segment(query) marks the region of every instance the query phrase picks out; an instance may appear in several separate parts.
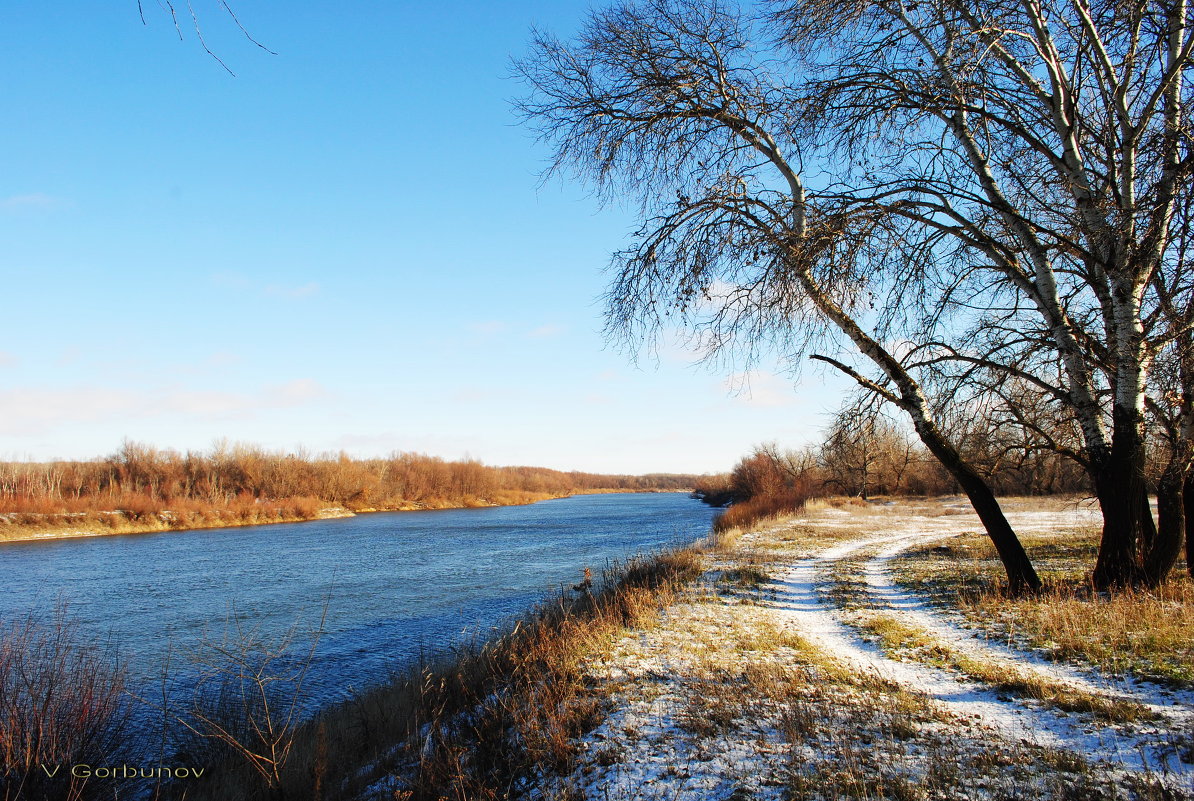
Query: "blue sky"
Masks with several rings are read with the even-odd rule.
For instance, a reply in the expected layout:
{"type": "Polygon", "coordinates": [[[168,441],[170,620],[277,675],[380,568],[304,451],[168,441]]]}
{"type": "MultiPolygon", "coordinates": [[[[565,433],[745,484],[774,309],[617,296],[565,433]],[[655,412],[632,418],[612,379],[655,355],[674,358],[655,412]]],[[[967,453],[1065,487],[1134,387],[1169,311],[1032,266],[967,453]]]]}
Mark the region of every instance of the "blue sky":
{"type": "Polygon", "coordinates": [[[589,7],[582,2],[430,3],[233,2],[243,24],[277,56],[247,42],[214,0],[195,2],[205,39],[236,74],[235,78],[202,51],[186,17],[180,42],[166,13],[147,0],[143,27],[135,0],[10,4],[0,34],[6,124],[0,127],[0,268],[6,299],[0,338],[0,455],[9,458],[82,458],[110,453],[126,438],[178,449],[205,448],[221,437],[280,449],[339,450],[366,457],[402,449],[509,464],[620,472],[726,470],[755,443],[774,440],[792,446],[816,439],[843,385],[807,367],[799,384],[764,367],[751,376],[750,393],[733,392],[743,376],[692,366],[693,355],[669,346],[637,365],[600,339],[603,268],[634,225],[626,209],[600,208],[579,185],[538,179],[547,154],[518,124],[508,104],[520,87],[507,77],[509,57],[522,53],[532,24],[568,35],[589,7]]]}

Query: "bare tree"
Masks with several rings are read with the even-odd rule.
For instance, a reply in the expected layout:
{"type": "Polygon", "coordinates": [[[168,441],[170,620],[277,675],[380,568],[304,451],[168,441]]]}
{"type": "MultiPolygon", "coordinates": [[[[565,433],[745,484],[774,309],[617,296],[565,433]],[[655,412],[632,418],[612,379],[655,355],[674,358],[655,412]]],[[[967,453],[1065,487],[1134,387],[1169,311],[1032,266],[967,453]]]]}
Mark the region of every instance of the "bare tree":
{"type": "MultiPolygon", "coordinates": [[[[788,2],[777,12],[797,53],[819,48],[827,57],[811,58],[807,98],[818,105],[819,130],[845,134],[827,150],[858,165],[842,172],[842,204],[875,213],[881,210],[909,219],[922,242],[951,248],[959,275],[994,276],[999,290],[1023,300],[1020,311],[1044,332],[1062,367],[1060,382],[1040,385],[1066,402],[1082,430],[1085,455],[1104,514],[1105,527],[1094,580],[1103,587],[1141,580],[1141,547],[1151,525],[1144,481],[1144,409],[1148,369],[1154,355],[1146,335],[1158,300],[1153,292],[1183,240],[1185,196],[1189,193],[1188,73],[1194,39],[1188,34],[1190,10],[1185,0],[1094,5],[1084,0],[1060,2],[881,1],[852,3],[788,2]]],[[[990,364],[994,369],[1016,369],[1015,364],[990,364]]]]}
{"type": "Polygon", "coordinates": [[[712,353],[749,355],[764,341],[794,359],[812,343],[848,342],[872,363],[879,376],[871,379],[833,356],[814,354],[908,414],[921,440],[969,496],[1004,564],[1012,591],[1039,588],[1039,579],[989,487],[940,428],[920,382],[904,364],[892,314],[885,321],[872,314],[877,292],[886,295],[888,310],[925,287],[923,259],[932,249],[908,253],[908,219],[874,205],[859,209],[848,193],[809,191],[801,174],[803,158],[817,133],[808,114],[808,98],[757,44],[756,23],[712,0],[657,0],[595,12],[573,46],[541,34],[516,68],[533,92],[519,107],[555,150],[554,169],[575,169],[608,195],[630,193],[642,199],[644,224],[631,246],[614,257],[615,277],[608,295],[609,332],[633,342],[679,320],[712,353]],[[898,275],[884,266],[893,262],[907,267],[898,275]]]}
{"type": "Polygon", "coordinates": [[[933,415],[918,362],[891,344],[898,330],[915,343],[949,343],[937,353],[1012,376],[1064,406],[1082,433],[1081,452],[1104,512],[1103,538],[1094,576],[1100,587],[1144,581],[1143,548],[1152,539],[1145,472],[1145,407],[1156,325],[1166,315],[1161,291],[1180,276],[1191,168],[1187,114],[1192,39],[1187,0],[1092,5],[1085,0],[1003,2],[999,0],[785,0],[752,21],[714,0],[653,1],[596,13],[573,47],[540,35],[519,70],[537,92],[521,107],[556,149],[555,167],[576,167],[607,192],[633,192],[645,201],[642,237],[617,259],[610,318],[618,331],[641,331],[667,312],[708,311],[705,344],[722,349],[732,336],[806,341],[828,321],[878,368],[874,379],[831,357],[821,357],[909,414],[922,440],[970,496],[1007,563],[1019,563],[1014,536],[933,415]],[[1027,351],[1050,355],[1025,366],[1020,347],[975,353],[960,332],[981,321],[1034,334],[1027,351]],[[1036,363],[1057,365],[1056,374],[1034,372],[1036,363]]]}
{"type": "Polygon", "coordinates": [[[893,423],[882,415],[869,396],[848,404],[835,415],[828,429],[820,451],[820,460],[826,474],[825,483],[866,500],[874,493],[892,493],[900,491],[904,474],[913,458],[911,443],[893,423]]]}

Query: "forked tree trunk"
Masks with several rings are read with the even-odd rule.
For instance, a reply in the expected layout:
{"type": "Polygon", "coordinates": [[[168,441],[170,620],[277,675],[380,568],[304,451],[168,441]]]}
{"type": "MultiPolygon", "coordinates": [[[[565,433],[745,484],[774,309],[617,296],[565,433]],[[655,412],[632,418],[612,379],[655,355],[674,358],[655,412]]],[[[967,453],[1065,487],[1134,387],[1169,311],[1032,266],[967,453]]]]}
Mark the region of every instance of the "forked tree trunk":
{"type": "Polygon", "coordinates": [[[1186,480],[1178,459],[1170,460],[1158,483],[1157,491],[1158,505],[1158,525],[1150,543],[1147,538],[1144,553],[1144,574],[1147,585],[1155,587],[1162,583],[1176,563],[1180,555],[1186,524],[1184,484],[1186,480]]]}
{"type": "Polygon", "coordinates": [[[980,474],[967,462],[935,423],[919,385],[896,358],[866,333],[828,297],[807,271],[801,271],[797,274],[810,298],[826,316],[834,322],[876,366],[883,370],[900,391],[898,396],[866,379],[847,366],[833,359],[815,354],[810,357],[828,363],[853,378],[862,386],[875,391],[907,412],[920,439],[932,454],[957,482],[970,501],[983,524],[1005,568],[1010,594],[1017,595],[1040,591],[1041,583],[1024,549],[1003,513],[992,491],[980,474]]]}

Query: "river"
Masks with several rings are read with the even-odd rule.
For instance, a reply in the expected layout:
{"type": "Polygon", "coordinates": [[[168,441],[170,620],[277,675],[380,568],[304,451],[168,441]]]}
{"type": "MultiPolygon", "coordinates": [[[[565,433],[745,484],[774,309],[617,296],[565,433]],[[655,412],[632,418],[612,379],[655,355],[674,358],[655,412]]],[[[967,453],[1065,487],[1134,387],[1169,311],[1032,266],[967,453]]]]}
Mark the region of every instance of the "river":
{"type": "Polygon", "coordinates": [[[0,619],[8,621],[33,612],[44,616],[61,604],[93,643],[110,642],[126,657],[135,682],[153,680],[169,657],[173,670],[185,672],[204,641],[219,640],[236,625],[274,641],[293,627],[296,647],[311,643],[308,633],[326,616],[312,662],[308,690],[310,703],[321,705],[383,680],[421,654],[442,652],[463,641],[480,637],[564,585],[577,584],[586,565],[597,573],[609,561],[692,541],[707,533],[715,510],[680,493],[584,495],[516,507],[366,514],[351,518],[263,526],[17,543],[0,546],[0,567],[7,583],[0,604],[0,619]]]}

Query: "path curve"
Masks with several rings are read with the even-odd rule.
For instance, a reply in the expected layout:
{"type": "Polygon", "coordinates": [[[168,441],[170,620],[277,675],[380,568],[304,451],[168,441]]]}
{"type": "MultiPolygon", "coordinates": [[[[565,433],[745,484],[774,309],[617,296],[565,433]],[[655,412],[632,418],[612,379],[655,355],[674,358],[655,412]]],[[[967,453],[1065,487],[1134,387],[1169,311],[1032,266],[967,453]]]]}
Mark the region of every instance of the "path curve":
{"type": "Polygon", "coordinates": [[[1114,677],[1074,665],[1061,664],[1039,655],[995,642],[979,632],[964,626],[933,607],[930,602],[898,584],[892,572],[891,562],[913,547],[944,539],[942,535],[936,532],[905,537],[889,544],[869,559],[863,570],[868,594],[886,608],[897,611],[901,616],[959,652],[997,664],[1008,665],[1084,692],[1106,697],[1136,702],[1178,726],[1194,726],[1194,692],[1171,689],[1129,677],[1114,677]]]}
{"type": "Polygon", "coordinates": [[[909,534],[902,533],[846,542],[794,563],[778,577],[774,605],[781,624],[832,657],[861,672],[870,674],[923,694],[960,719],[995,732],[1008,739],[1067,750],[1134,771],[1147,771],[1158,774],[1190,774],[1194,767],[1181,763],[1166,742],[1154,732],[1129,733],[1113,727],[1095,725],[1089,720],[1020,701],[1015,701],[984,685],[962,679],[948,671],[924,665],[893,660],[846,625],[823,591],[833,582],[827,575],[834,563],[866,549],[909,541],[909,534]]]}

